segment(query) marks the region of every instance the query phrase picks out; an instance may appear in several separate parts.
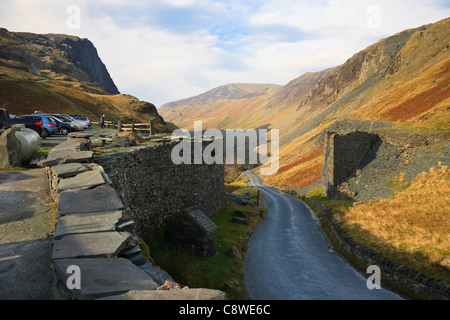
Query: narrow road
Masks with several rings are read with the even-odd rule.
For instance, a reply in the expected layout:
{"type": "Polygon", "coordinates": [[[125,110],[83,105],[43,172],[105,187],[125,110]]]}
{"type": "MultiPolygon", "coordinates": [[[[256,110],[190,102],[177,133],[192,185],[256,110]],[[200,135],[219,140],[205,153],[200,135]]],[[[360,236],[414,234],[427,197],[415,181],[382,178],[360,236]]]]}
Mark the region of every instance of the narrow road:
{"type": "Polygon", "coordinates": [[[291,196],[269,187],[263,186],[260,177],[248,172],[250,180],[249,185],[255,186],[263,192],[269,205],[267,218],[259,226],[249,241],[244,270],[244,280],[251,298],[257,300],[368,300],[379,299],[383,300],[402,299],[397,295],[383,289],[368,289],[365,278],[328,247],[327,241],[314,220],[308,207],[301,201],[291,196]]]}
{"type": "Polygon", "coordinates": [[[46,62],[46,60],[39,60],[41,61],[32,62],[30,65],[36,75],[40,77],[43,77],[41,73],[37,68],[35,65],[36,65],[36,63],[46,62]]]}

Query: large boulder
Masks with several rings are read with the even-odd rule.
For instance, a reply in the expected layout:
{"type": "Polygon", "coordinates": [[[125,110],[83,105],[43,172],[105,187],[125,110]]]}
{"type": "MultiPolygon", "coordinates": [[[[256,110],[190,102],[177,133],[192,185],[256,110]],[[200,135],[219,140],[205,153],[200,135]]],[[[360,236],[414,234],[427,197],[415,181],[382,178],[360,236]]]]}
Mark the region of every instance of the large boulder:
{"type": "Polygon", "coordinates": [[[15,134],[16,130],[13,128],[9,128],[1,134],[0,139],[0,169],[10,169],[21,165],[21,145],[20,140],[16,138],[15,134]]]}

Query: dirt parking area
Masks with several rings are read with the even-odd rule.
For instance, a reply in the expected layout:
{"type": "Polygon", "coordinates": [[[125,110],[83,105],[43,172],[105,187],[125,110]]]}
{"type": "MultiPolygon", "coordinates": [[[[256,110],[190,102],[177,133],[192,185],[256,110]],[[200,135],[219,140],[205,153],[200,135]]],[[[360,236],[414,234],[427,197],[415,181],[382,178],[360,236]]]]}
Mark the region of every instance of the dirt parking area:
{"type": "Polygon", "coordinates": [[[43,300],[50,299],[51,295],[52,274],[51,269],[51,238],[54,228],[54,222],[51,207],[52,201],[46,176],[45,169],[24,170],[0,172],[0,300],[43,300]]]}

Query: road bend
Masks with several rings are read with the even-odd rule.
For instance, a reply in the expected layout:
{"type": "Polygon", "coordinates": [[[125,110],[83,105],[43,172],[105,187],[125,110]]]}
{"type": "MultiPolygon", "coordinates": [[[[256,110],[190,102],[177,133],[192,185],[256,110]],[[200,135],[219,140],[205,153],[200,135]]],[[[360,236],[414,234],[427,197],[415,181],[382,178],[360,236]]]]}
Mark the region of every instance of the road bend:
{"type": "Polygon", "coordinates": [[[249,241],[244,266],[244,280],[251,299],[258,300],[389,300],[402,299],[397,295],[385,289],[369,289],[367,285],[367,279],[347,263],[330,248],[325,238],[312,216],[310,209],[301,201],[291,196],[272,188],[263,185],[259,177],[247,171],[249,179],[249,185],[254,186],[261,190],[265,196],[268,203],[268,213],[266,218],[259,226],[249,241]]]}

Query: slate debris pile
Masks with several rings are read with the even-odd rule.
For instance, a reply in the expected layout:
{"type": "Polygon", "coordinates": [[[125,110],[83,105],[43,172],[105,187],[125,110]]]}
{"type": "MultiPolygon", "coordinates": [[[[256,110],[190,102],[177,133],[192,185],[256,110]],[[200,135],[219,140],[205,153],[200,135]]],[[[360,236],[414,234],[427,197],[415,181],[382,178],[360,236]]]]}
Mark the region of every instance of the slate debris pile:
{"type": "Polygon", "coordinates": [[[89,133],[78,133],[53,149],[44,160],[40,161],[41,166],[46,167],[49,184],[53,198],[58,203],[57,218],[53,240],[52,263],[54,278],[52,292],[55,300],[114,299],[226,299],[222,291],[207,289],[190,289],[186,287],[182,289],[160,290],[166,282],[175,283],[165,271],[155,267],[143,257],[140,247],[141,243],[134,230],[136,224],[124,213],[124,205],[101,166],[93,163],[90,137],[89,133]],[[74,265],[78,271],[73,270],[74,265]],[[79,277],[75,278],[77,272],[79,277]]]}

